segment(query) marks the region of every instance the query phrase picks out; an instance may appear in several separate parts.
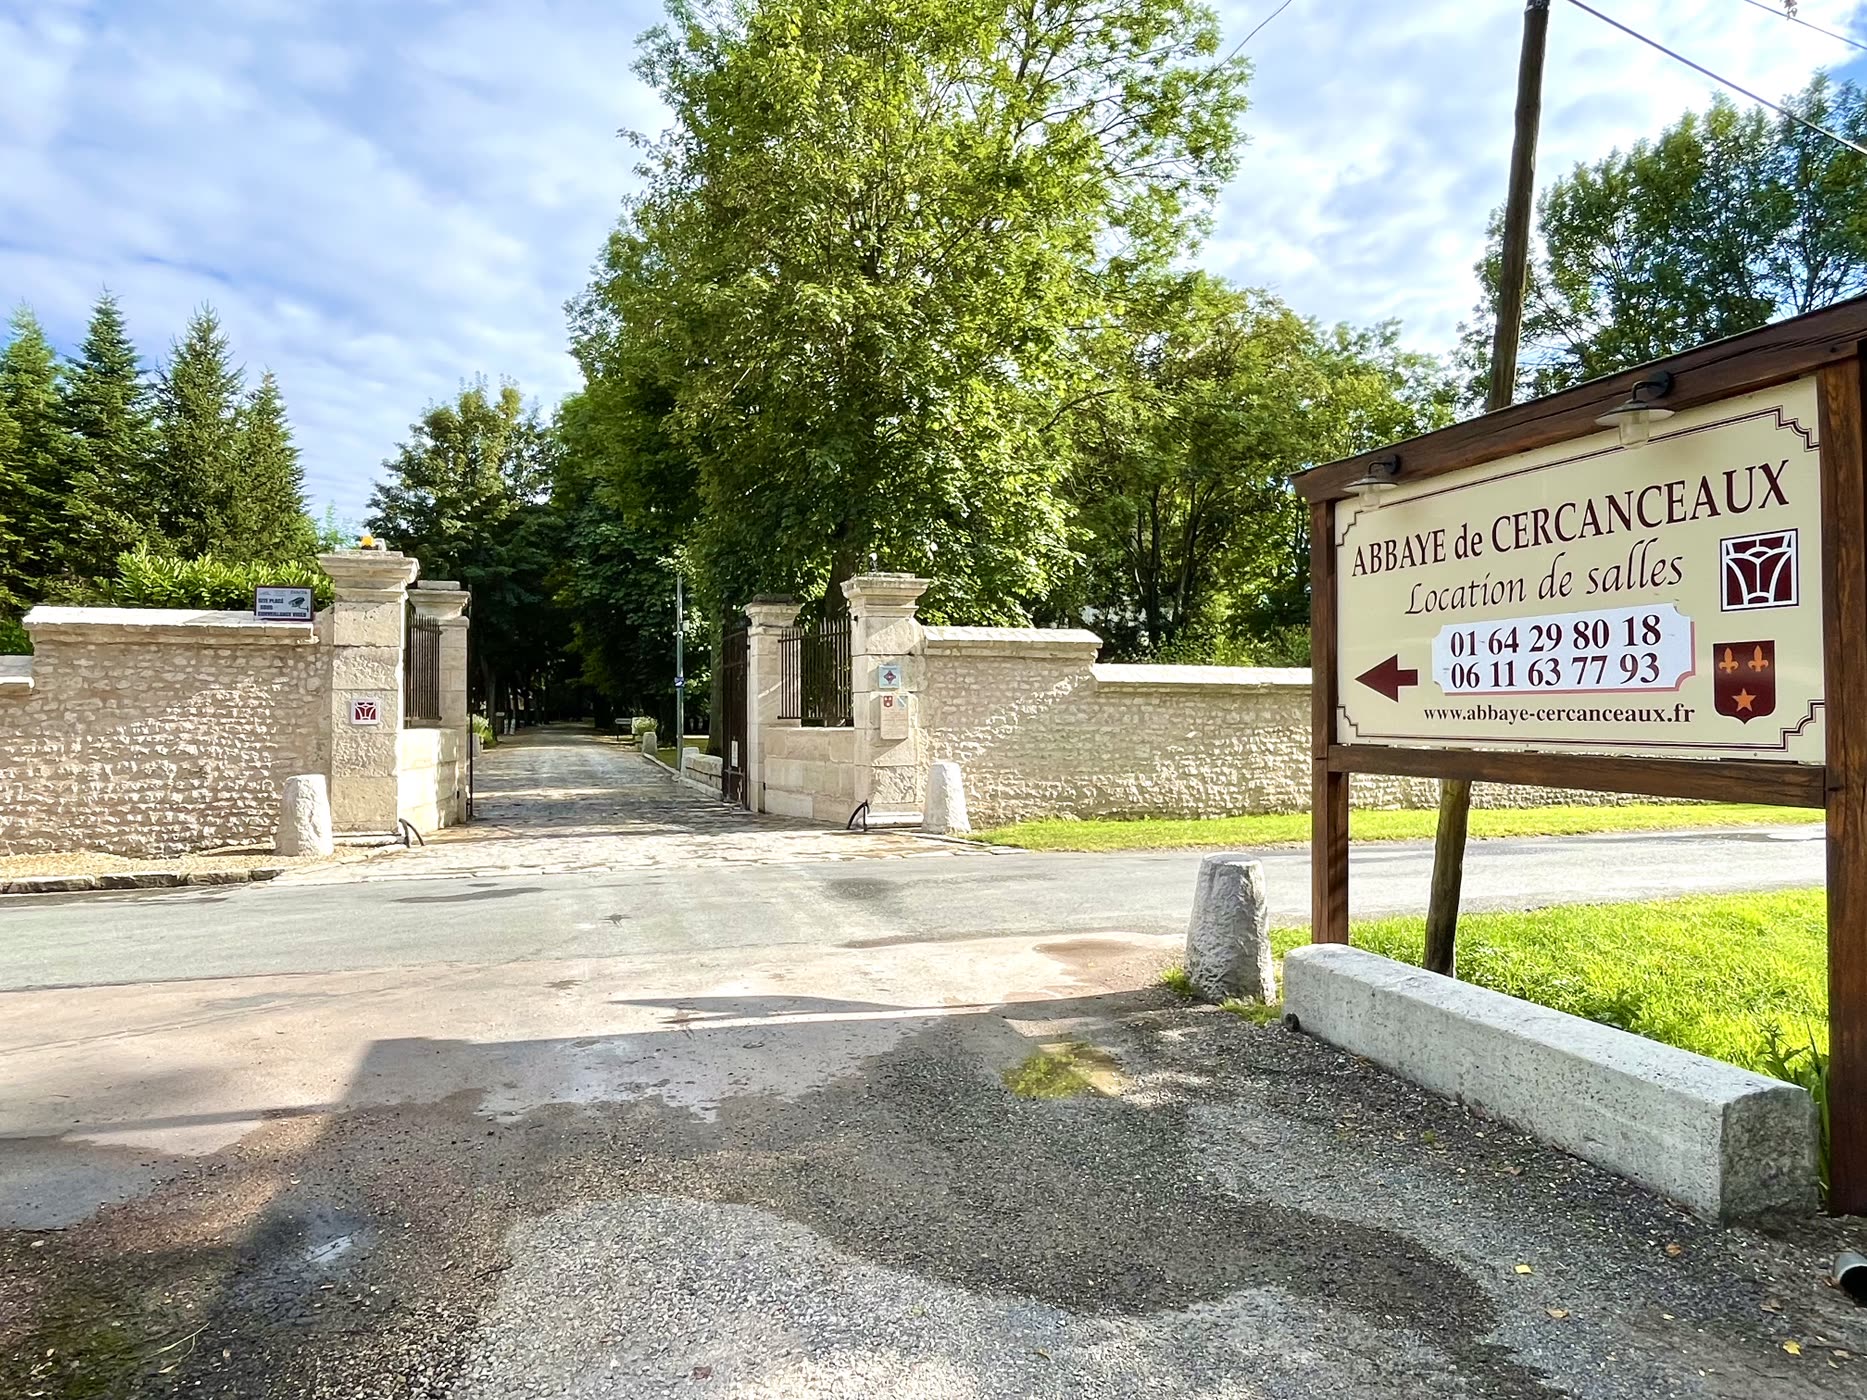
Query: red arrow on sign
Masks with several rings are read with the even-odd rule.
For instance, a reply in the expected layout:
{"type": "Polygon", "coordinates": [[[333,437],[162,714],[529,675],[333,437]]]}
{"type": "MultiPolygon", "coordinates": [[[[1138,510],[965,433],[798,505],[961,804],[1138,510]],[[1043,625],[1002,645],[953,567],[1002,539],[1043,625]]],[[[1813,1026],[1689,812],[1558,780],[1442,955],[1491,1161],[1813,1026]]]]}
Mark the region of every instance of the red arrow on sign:
{"type": "Polygon", "coordinates": [[[1418,671],[1414,669],[1402,669],[1397,654],[1383,661],[1356,679],[1360,682],[1391,700],[1398,701],[1401,689],[1417,685],[1419,681],[1418,671]]]}

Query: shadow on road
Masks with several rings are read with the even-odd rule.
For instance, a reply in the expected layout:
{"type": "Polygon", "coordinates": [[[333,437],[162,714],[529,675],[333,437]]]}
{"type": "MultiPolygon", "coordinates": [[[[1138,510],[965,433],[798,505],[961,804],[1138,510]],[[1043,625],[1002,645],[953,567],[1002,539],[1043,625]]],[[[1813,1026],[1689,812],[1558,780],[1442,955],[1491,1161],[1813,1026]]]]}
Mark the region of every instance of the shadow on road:
{"type": "MultiPolygon", "coordinates": [[[[1533,1393],[1532,1380],[1482,1339],[1496,1323],[1490,1304],[1466,1275],[1409,1238],[1209,1189],[1186,1131],[1194,1082],[1160,1084],[1145,1105],[1099,1095],[1064,1103],[1017,1098],[1001,1078],[1033,1049],[999,1011],[936,1012],[870,1001],[778,997],[669,999],[672,1029],[625,1036],[488,1044],[419,1040],[378,1041],[357,1072],[356,1086],[409,1085],[415,1101],[286,1116],[151,1195],[65,1232],[0,1241],[7,1302],[0,1393],[289,1395],[426,1394],[461,1367],[505,1267],[511,1227],[578,1203],[653,1195],[759,1208],[800,1224],[847,1256],[977,1293],[1020,1296],[1084,1316],[1140,1316],[1218,1300],[1237,1290],[1274,1285],[1358,1314],[1373,1327],[1404,1318],[1499,1393],[1533,1393]]],[[[1155,994],[1001,1008],[1007,1015],[1111,1025],[1155,994]]],[[[124,1131],[179,1122],[159,1112],[136,1124],[82,1124],[78,1132],[124,1131]]]]}

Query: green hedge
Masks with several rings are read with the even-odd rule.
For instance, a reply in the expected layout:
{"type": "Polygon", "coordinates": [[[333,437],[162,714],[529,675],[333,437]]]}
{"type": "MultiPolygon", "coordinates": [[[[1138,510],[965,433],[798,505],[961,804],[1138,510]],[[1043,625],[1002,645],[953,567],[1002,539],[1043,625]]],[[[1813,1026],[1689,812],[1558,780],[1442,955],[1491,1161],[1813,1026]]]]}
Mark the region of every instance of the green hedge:
{"type": "Polygon", "coordinates": [[[310,586],[318,608],[328,607],[332,600],[332,581],[314,563],[248,563],[224,561],[208,555],[182,560],[139,549],[119,556],[117,576],[98,585],[99,601],[112,607],[187,608],[250,611],[254,603],[254,588],[261,586],[310,586]]]}

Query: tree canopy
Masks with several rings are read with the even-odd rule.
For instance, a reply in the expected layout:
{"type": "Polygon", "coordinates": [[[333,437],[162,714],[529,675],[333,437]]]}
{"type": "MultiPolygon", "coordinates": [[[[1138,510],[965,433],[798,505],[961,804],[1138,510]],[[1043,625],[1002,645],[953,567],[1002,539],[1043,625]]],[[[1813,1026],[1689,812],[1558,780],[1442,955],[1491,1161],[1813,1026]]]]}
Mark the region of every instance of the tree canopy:
{"type": "Polygon", "coordinates": [[[455,579],[473,593],[471,641],[479,695],[496,708],[512,688],[535,689],[548,682],[564,663],[569,637],[552,604],[547,579],[559,556],[558,527],[547,504],[556,450],[554,435],[515,385],[507,382],[492,390],[482,381],[464,387],[452,402],[431,404],[384,467],[387,474],[371,495],[367,525],[388,545],[420,558],[426,577],[455,579]]]}
{"type": "Polygon", "coordinates": [[[937,578],[928,611],[1010,621],[1046,592],[1068,560],[1056,486],[1064,468],[1060,412],[1081,387],[1077,332],[1107,317],[1105,286],[1112,267],[1155,264],[1191,247],[1207,201],[1232,169],[1247,69],[1219,56],[1216,17],[1193,0],[1062,0],[1021,8],[975,0],[847,0],[701,4],[676,0],[667,23],[648,34],[639,70],[674,112],[675,125],[646,147],[644,193],[630,204],[573,316],[573,345],[609,430],[639,441],[660,434],[684,462],[699,508],[691,541],[695,566],[717,600],[777,589],[836,597],[834,584],[875,560],[937,578]],[[655,425],[618,423],[623,409],[660,417],[655,425]]]}
{"type": "Polygon", "coordinates": [[[1288,485],[1292,471],[1436,427],[1451,419],[1452,387],[1436,359],[1400,349],[1395,327],[1324,329],[1267,294],[1234,288],[1206,274],[1136,286],[1127,316],[1095,339],[1092,349],[1099,387],[1069,418],[1073,450],[1067,496],[1077,511],[1082,564],[1044,610],[1057,621],[1090,618],[1119,655],[1296,663],[1306,661],[1308,543],[1306,511],[1288,485]]]}
{"type": "MultiPolygon", "coordinates": [[[[1688,112],[1656,137],[1576,168],[1549,185],[1538,199],[1537,236],[1526,296],[1520,375],[1521,395],[1541,395],[1867,291],[1867,159],[1792,120],[1718,99],[1704,112],[1688,112]]],[[[1867,143],[1867,96],[1856,86],[1819,77],[1784,105],[1858,143],[1867,143]]],[[[1470,400],[1481,398],[1497,301],[1502,214],[1493,217],[1490,246],[1478,269],[1484,296],[1462,343],[1470,400]]]]}
{"type": "Polygon", "coordinates": [[[105,290],[95,303],[83,341],[68,361],[60,359],[30,308],[18,308],[0,350],[0,618],[8,647],[24,642],[11,621],[37,600],[102,601],[120,589],[126,560],[207,561],[298,569],[309,568],[315,533],[304,509],[302,475],[279,384],[268,371],[249,395],[213,309],[204,307],[192,319],[166,364],[153,377],[142,365],[117,298],[105,290]]]}

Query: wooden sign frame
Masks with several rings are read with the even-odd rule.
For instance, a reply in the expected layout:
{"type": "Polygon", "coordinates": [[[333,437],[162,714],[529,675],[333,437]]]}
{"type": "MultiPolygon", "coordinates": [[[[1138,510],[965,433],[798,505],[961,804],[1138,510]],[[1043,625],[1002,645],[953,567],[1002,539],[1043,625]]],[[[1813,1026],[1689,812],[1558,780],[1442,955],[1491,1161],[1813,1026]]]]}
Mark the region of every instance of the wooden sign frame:
{"type": "Polygon", "coordinates": [[[1761,802],[1826,809],[1832,1211],[1867,1214],[1867,425],[1867,296],[1456,425],[1416,439],[1305,472],[1294,483],[1311,508],[1312,750],[1312,937],[1316,943],[1349,942],[1349,793],[1352,774],[1373,773],[1605,791],[1678,799],[1761,802]],[[1675,376],[1664,407],[1687,410],[1814,375],[1819,397],[1826,762],[1820,765],[1729,759],[1684,759],[1337,744],[1334,725],[1342,683],[1338,663],[1337,505],[1374,463],[1398,455],[1404,485],[1600,432],[1595,421],[1658,369],[1675,376]]]}

